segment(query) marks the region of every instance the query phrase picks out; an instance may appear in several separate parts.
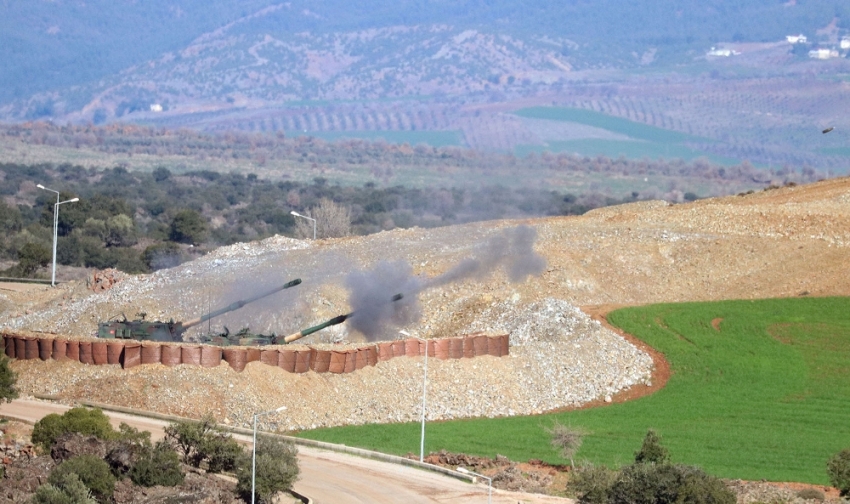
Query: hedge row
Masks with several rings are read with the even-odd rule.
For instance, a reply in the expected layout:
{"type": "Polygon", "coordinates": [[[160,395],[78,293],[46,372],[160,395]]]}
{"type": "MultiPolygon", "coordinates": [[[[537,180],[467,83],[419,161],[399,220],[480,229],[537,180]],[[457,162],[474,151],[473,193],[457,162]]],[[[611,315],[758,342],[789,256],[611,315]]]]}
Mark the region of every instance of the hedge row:
{"type": "Polygon", "coordinates": [[[6,356],[13,359],[68,360],[94,365],[119,365],[125,369],[142,364],[158,364],[173,366],[181,364],[217,367],[223,360],[240,373],[248,363],[257,361],[295,373],[314,372],[348,373],[395,357],[427,355],[441,359],[471,358],[484,355],[499,357],[509,355],[509,335],[490,336],[479,334],[433,340],[421,341],[415,338],[377,343],[351,349],[329,350],[311,347],[283,348],[277,346],[259,347],[230,346],[226,347],[207,345],[96,339],[92,340],[72,340],[55,337],[43,338],[3,333],[2,341],[6,356]]]}

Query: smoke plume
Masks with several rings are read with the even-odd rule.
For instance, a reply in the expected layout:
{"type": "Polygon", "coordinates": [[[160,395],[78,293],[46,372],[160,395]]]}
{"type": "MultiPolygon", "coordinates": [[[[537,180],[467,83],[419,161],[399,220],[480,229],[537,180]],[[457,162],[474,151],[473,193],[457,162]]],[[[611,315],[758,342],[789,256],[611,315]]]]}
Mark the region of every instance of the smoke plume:
{"type": "Polygon", "coordinates": [[[380,261],[372,271],[360,271],[349,274],[345,282],[349,292],[349,303],[353,310],[348,320],[350,327],[362,333],[370,340],[389,337],[398,328],[418,321],[422,315],[417,295],[424,290],[463,280],[484,278],[500,268],[504,268],[511,282],[523,281],[527,276],[540,274],[546,266],[545,259],[532,249],[537,235],[535,228],[524,225],[505,230],[476,247],[472,257],[463,260],[445,273],[431,279],[423,279],[413,275],[411,266],[405,261],[380,261]],[[396,301],[391,300],[395,294],[402,294],[402,298],[396,301]]]}

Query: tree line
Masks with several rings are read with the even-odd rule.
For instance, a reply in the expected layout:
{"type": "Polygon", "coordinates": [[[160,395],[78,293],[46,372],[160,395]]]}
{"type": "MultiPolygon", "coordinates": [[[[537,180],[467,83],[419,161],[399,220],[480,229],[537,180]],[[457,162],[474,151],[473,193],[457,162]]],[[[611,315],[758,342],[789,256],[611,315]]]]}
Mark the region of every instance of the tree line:
{"type": "Polygon", "coordinates": [[[101,268],[114,267],[133,274],[175,265],[193,255],[218,246],[260,239],[277,234],[312,239],[312,223],[292,215],[293,211],[316,219],[318,238],[368,234],[393,228],[434,227],[490,219],[581,214],[592,208],[635,200],[638,194],[620,200],[597,193],[577,195],[555,191],[492,186],[474,189],[381,187],[369,182],[360,187],[342,186],[317,176],[311,183],[263,180],[253,174],[227,173],[201,170],[177,175],[162,167],[149,172],[132,172],[122,167],[101,170],[73,165],[0,163],[0,230],[6,238],[0,246],[0,259],[19,262],[6,271],[6,276],[31,276],[50,261],[56,193],[37,188],[38,184],[57,191],[62,202],[77,197],[79,201],[59,206],[57,226],[57,264],[101,268]]]}

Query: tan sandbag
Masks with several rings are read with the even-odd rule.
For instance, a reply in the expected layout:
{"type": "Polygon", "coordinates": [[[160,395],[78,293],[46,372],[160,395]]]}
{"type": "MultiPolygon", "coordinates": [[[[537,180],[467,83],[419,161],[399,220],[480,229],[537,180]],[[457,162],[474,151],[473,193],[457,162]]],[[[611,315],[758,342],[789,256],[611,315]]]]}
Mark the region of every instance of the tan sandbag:
{"type": "Polygon", "coordinates": [[[39,358],[43,361],[50,360],[53,352],[53,339],[41,338],[38,340],[39,350],[39,358]]]}
{"type": "Polygon", "coordinates": [[[66,347],[66,356],[70,361],[75,362],[81,362],[80,349],[80,342],[77,340],[68,340],[66,347]]]}
{"type": "Polygon", "coordinates": [[[345,364],[347,352],[343,351],[331,351],[330,354],[330,360],[329,364],[328,371],[332,373],[343,373],[345,369],[345,364]]]}
{"type": "Polygon", "coordinates": [[[262,349],[260,355],[260,362],[267,365],[274,366],[278,366],[279,358],[279,351],[276,349],[262,349]]]}
{"type": "Polygon", "coordinates": [[[383,342],[378,345],[378,351],[377,355],[379,361],[386,361],[391,359],[394,357],[393,350],[393,342],[383,342]]]}
{"type": "Polygon", "coordinates": [[[496,357],[501,357],[501,350],[502,346],[501,341],[501,336],[488,336],[487,339],[488,351],[488,355],[496,357]]]}
{"type": "Polygon", "coordinates": [[[161,353],[162,345],[157,342],[146,342],[142,344],[141,351],[141,364],[161,364],[162,360],[161,353]]]}
{"type": "Polygon", "coordinates": [[[39,358],[39,344],[38,339],[30,337],[26,337],[24,340],[24,359],[30,360],[34,360],[39,358]]]}
{"type": "Polygon", "coordinates": [[[68,339],[60,339],[58,338],[53,340],[52,357],[53,360],[62,361],[67,359],[67,349],[68,339]]]}
{"type": "MultiPolygon", "coordinates": [[[[312,357],[311,368],[314,372],[321,373],[328,372],[331,364],[331,351],[315,349],[315,353],[312,357]]],[[[342,362],[344,368],[344,359],[342,362]]]]}
{"type": "Polygon", "coordinates": [[[91,352],[94,365],[103,365],[108,363],[108,347],[106,341],[93,341],[91,344],[91,352]]]}
{"type": "Polygon", "coordinates": [[[92,343],[88,341],[80,341],[78,346],[79,354],[79,361],[84,364],[94,365],[94,362],[92,354],[92,343]]]}
{"type": "Polygon", "coordinates": [[[172,367],[182,363],[181,347],[177,345],[162,344],[161,347],[161,363],[166,366],[172,367]]]}
{"type": "Polygon", "coordinates": [[[463,338],[448,338],[449,344],[449,359],[459,359],[463,357],[463,338]]]}
{"type": "Polygon", "coordinates": [[[449,357],[450,343],[449,339],[445,339],[436,340],[434,344],[435,346],[435,357],[438,359],[448,359],[449,357]]]}
{"type": "Polygon", "coordinates": [[[203,345],[201,348],[201,352],[200,365],[203,367],[217,367],[220,365],[222,358],[222,350],[220,347],[212,345],[203,345]]]}
{"type": "Polygon", "coordinates": [[[410,338],[405,340],[404,339],[405,349],[405,356],[410,357],[414,357],[419,356],[424,354],[421,349],[421,343],[418,339],[410,338]]]}
{"type": "Polygon", "coordinates": [[[121,361],[121,365],[123,369],[129,369],[137,366],[141,364],[141,344],[136,341],[129,341],[125,343],[123,354],[121,361]]]}
{"type": "Polygon", "coordinates": [[[295,372],[296,360],[296,351],[289,349],[281,349],[278,354],[278,367],[288,372],[293,373],[295,372]]]}
{"type": "Polygon", "coordinates": [[[243,348],[226,348],[222,350],[222,359],[228,363],[235,371],[242,372],[247,364],[247,349],[243,348]]]}
{"type": "Polygon", "coordinates": [[[357,350],[348,350],[345,355],[344,373],[350,373],[356,371],[356,362],[357,350]]]}
{"type": "Polygon", "coordinates": [[[107,343],[107,364],[113,364],[120,365],[122,356],[124,350],[125,344],[123,341],[112,341],[107,343]]]}
{"type": "Polygon", "coordinates": [[[304,373],[310,370],[313,364],[312,361],[314,360],[316,353],[311,349],[307,349],[303,350],[299,350],[295,351],[296,357],[294,372],[297,373],[304,373]]]}
{"type": "Polygon", "coordinates": [[[181,363],[183,364],[200,366],[201,362],[201,355],[202,351],[201,346],[197,345],[190,345],[184,344],[180,345],[181,351],[181,363]]]}

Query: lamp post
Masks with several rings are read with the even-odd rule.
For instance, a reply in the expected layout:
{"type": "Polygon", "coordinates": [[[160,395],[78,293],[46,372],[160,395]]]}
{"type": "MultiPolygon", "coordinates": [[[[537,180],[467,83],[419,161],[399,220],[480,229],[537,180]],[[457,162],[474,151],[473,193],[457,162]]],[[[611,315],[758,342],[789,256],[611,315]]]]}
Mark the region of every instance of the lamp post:
{"type": "Polygon", "coordinates": [[[55,286],[56,260],[57,245],[58,225],[58,215],[59,205],[66,203],[75,202],[79,201],[79,197],[64,201],[59,202],[60,192],[47,188],[41,184],[37,184],[37,189],[38,188],[56,193],[57,197],[57,201],[54,206],[54,226],[52,254],[52,275],[51,286],[55,286]]]}
{"type": "Polygon", "coordinates": [[[313,222],[313,238],[315,241],[316,237],[316,219],[300,214],[299,213],[295,211],[291,211],[291,214],[295,216],[304,218],[309,220],[313,222]]]}
{"type": "Polygon", "coordinates": [[[456,468],[458,472],[466,474],[471,474],[488,480],[488,504],[492,503],[491,502],[492,488],[492,480],[491,478],[478,473],[474,472],[463,467],[460,466],[456,468]]]}
{"type": "Polygon", "coordinates": [[[287,408],[283,406],[273,410],[257,413],[253,415],[253,431],[252,454],[252,484],[251,488],[252,492],[251,503],[255,504],[255,487],[256,465],[256,448],[257,426],[257,421],[258,417],[263,415],[280,412],[287,408]]]}
{"type": "Polygon", "coordinates": [[[422,406],[421,421],[420,457],[419,461],[424,462],[424,452],[425,430],[426,408],[427,373],[428,349],[427,341],[421,338],[412,336],[404,330],[400,330],[400,334],[419,340],[425,347],[425,358],[424,363],[423,384],[422,406]]]}

